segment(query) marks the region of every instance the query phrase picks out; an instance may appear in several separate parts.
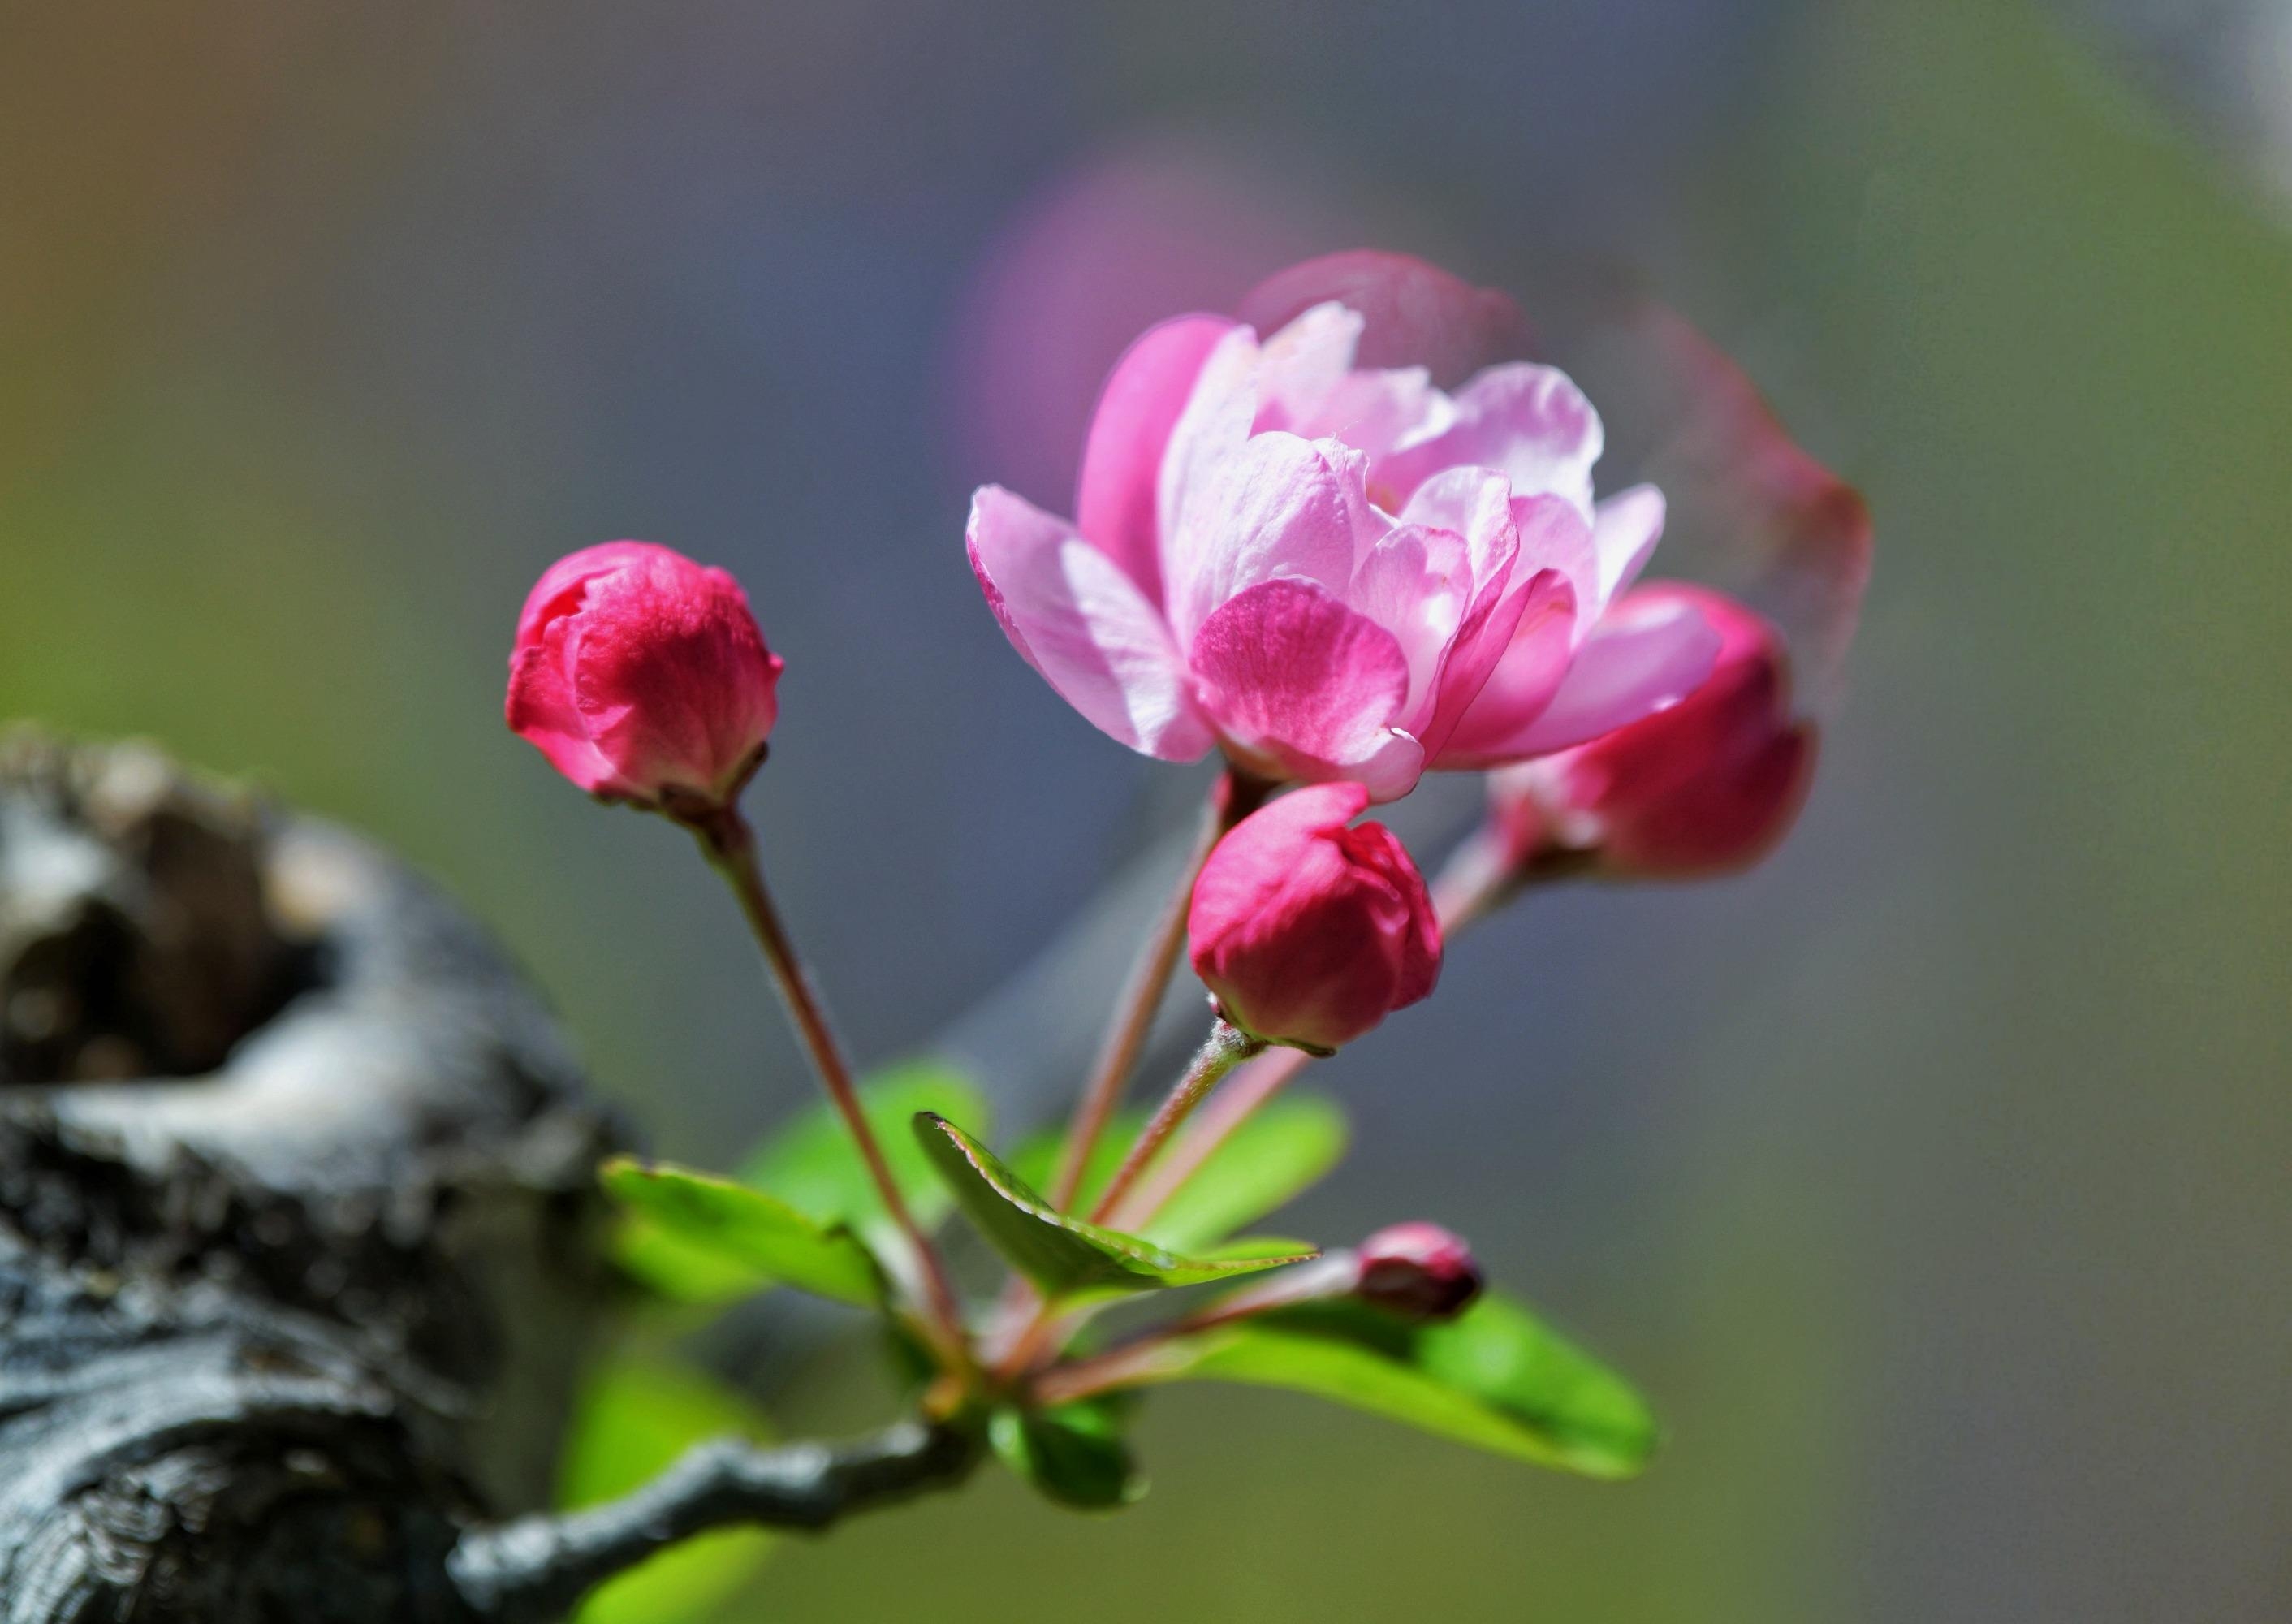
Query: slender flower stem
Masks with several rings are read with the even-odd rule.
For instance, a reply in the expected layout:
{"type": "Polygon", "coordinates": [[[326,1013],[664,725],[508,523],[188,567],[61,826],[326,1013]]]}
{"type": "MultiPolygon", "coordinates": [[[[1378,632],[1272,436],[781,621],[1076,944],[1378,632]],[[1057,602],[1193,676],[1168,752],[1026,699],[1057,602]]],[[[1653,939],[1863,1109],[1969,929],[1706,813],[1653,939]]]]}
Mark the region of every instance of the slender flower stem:
{"type": "MultiPolygon", "coordinates": [[[[1204,1111],[1153,1174],[1107,1217],[1118,1228],[1134,1230],[1146,1224],[1254,1113],[1279,1094],[1312,1058],[1303,1051],[1284,1047],[1255,1060],[1204,1111]]],[[[1431,889],[1445,940],[1462,933],[1512,893],[1518,882],[1504,860],[1497,831],[1485,825],[1468,836],[1441,870],[1431,889]]]]}
{"type": "Polygon", "coordinates": [[[1204,1110],[1192,1127],[1153,1171],[1105,1221],[1116,1228],[1134,1231],[1150,1222],[1252,1114],[1277,1095],[1314,1057],[1302,1050],[1284,1046],[1263,1054],[1243,1069],[1233,1083],[1204,1110]]]}
{"type": "MultiPolygon", "coordinates": [[[[1135,1142],[1094,1212],[1092,1222],[1101,1222],[1204,1096],[1237,1064],[1263,1049],[1265,1045],[1221,1019],[1215,1022],[1210,1036],[1135,1142]]],[[[1005,1382],[1017,1378],[1034,1361],[1061,1325],[1062,1316],[1056,1306],[1032,1291],[1006,1302],[1005,1334],[992,1358],[996,1379],[1005,1382]]]]}
{"type": "Polygon", "coordinates": [[[1215,1022],[1212,1033],[1138,1137],[1093,1210],[1092,1222],[1102,1222],[1110,1214],[1171,1136],[1217,1083],[1241,1062],[1263,1051],[1266,1044],[1221,1019],[1215,1022]]]}
{"type": "Polygon", "coordinates": [[[768,890],[756,853],[753,831],[736,807],[728,805],[686,820],[711,863],[732,889],[758,942],[795,1025],[832,1103],[848,1128],[892,1220],[907,1239],[914,1253],[931,1330],[956,1369],[969,1369],[972,1365],[960,1307],[939,1255],[903,1198],[860,1103],[851,1071],[828,1023],[824,1008],[768,890]]]}
{"type": "Polygon", "coordinates": [[[1048,1192],[1052,1205],[1062,1212],[1075,1200],[1094,1150],[1116,1109],[1152,1028],[1153,1021],[1185,943],[1188,912],[1196,877],[1223,834],[1263,804],[1272,786],[1228,768],[1213,787],[1197,839],[1120,994],[1089,1077],[1079,1097],[1048,1192]]]}
{"type": "Polygon", "coordinates": [[[1150,1369],[1172,1341],[1296,1305],[1345,1296],[1359,1288],[1362,1270],[1358,1254],[1347,1248],[1276,1273],[1260,1284],[1233,1291],[1198,1313],[1145,1331],[1099,1354],[1049,1368],[1033,1381],[1030,1395],[1040,1404],[1058,1403],[1129,1384],[1150,1369]]]}

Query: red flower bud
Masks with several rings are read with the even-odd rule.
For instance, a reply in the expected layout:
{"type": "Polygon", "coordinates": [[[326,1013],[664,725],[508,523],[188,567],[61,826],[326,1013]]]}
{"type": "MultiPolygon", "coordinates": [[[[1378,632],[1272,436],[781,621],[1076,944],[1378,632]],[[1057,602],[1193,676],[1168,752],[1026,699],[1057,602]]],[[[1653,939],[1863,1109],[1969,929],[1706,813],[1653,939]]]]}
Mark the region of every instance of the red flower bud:
{"type": "Polygon", "coordinates": [[[1418,1221],[1392,1225],[1370,1236],[1357,1248],[1361,1274],[1354,1295],[1379,1307],[1414,1321],[1436,1321],[1454,1318],[1479,1295],[1484,1281],[1465,1240],[1437,1224],[1418,1221]]]}
{"type": "Polygon", "coordinates": [[[1747,868],[1773,847],[1791,826],[1804,799],[1816,754],[1816,728],[1792,712],[1787,651],[1777,630],[1748,609],[1719,593],[1675,582],[1636,588],[1610,612],[1610,619],[1688,604],[1721,636],[1720,648],[1708,677],[1677,704],[1578,747],[1492,775],[1495,815],[1516,868],[1587,860],[1597,871],[1620,877],[1686,878],[1747,868]]]}
{"type": "Polygon", "coordinates": [[[1368,790],[1357,783],[1336,782],[1300,788],[1244,820],[1218,844],[1196,881],[1189,918],[1193,966],[1215,996],[1222,1017],[1255,1038],[1324,1054],[1369,1030],[1390,1012],[1424,998],[1434,987],[1442,952],[1439,927],[1422,878],[1400,841],[1382,824],[1346,825],[1368,804],[1368,790]]]}
{"type": "Polygon", "coordinates": [[[776,682],[783,663],[768,650],[739,585],[729,575],[651,543],[616,540],[562,558],[541,577],[524,605],[517,628],[505,709],[509,727],[540,749],[561,773],[593,796],[655,809],[672,804],[699,811],[728,804],[755,771],[777,715],[776,682]]]}

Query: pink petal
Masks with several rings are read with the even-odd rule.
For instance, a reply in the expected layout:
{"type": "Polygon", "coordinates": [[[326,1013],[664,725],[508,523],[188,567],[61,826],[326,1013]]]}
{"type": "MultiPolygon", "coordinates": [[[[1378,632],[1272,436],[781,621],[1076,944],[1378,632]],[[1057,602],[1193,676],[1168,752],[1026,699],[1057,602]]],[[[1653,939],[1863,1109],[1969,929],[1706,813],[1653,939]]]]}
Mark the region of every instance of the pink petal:
{"type": "Polygon", "coordinates": [[[778,717],[777,681],[783,663],[766,648],[742,588],[723,570],[702,566],[666,548],[648,545],[642,553],[586,582],[579,611],[550,626],[546,636],[565,630],[565,659],[585,731],[623,777],[649,797],[674,787],[716,796],[732,793],[745,779],[778,717]]]}
{"type": "Polygon", "coordinates": [[[1474,579],[1504,581],[1520,541],[1508,481],[1500,474],[1483,468],[1460,467],[1441,471],[1417,488],[1400,510],[1401,522],[1454,532],[1466,539],[1474,579]]]}
{"type": "Polygon", "coordinates": [[[1357,567],[1343,597],[1348,608],[1391,631],[1402,650],[1411,674],[1408,693],[1392,721],[1413,729],[1428,710],[1443,658],[1473,599],[1473,579],[1467,562],[1464,539],[1450,532],[1404,525],[1382,537],[1357,567]]]}
{"type": "Polygon", "coordinates": [[[1531,354],[1531,338],[1518,306],[1501,292],[1476,287],[1418,258],[1374,249],[1334,253],[1287,268],[1257,285],[1239,305],[1239,317],[1263,332],[1274,332],[1311,306],[1334,299],[1362,315],[1365,322],[1355,365],[1368,369],[1424,366],[1442,386],[1452,386],[1485,365],[1531,354]]]}
{"type": "Polygon", "coordinates": [[[1160,537],[1163,602],[1169,607],[1177,590],[1176,536],[1196,487],[1209,478],[1213,468],[1247,442],[1257,408],[1259,351],[1254,332],[1238,326],[1224,334],[1204,358],[1191,392],[1168,435],[1158,476],[1156,505],[1160,537]]]}
{"type": "Polygon", "coordinates": [[[1518,757],[1513,743],[1545,714],[1568,675],[1578,619],[1575,588],[1562,570],[1545,569],[1533,575],[1520,593],[1516,617],[1489,669],[1445,738],[1435,742],[1433,765],[1443,770],[1487,768],[1518,757]]]}
{"type": "Polygon", "coordinates": [[[1206,620],[1193,643],[1190,661],[1203,707],[1232,751],[1268,776],[1318,781],[1354,778],[1381,799],[1406,793],[1421,769],[1422,749],[1392,727],[1409,687],[1408,661],[1393,634],[1346,607],[1333,593],[1311,581],[1284,578],[1259,583],[1230,600],[1206,620]]]}
{"type": "Polygon", "coordinates": [[[1593,499],[1592,469],[1602,453],[1603,433],[1599,416],[1579,389],[1558,369],[1528,363],[1513,363],[1482,371],[1453,397],[1454,421],[1446,430],[1379,459],[1375,478],[1404,497],[1439,471],[1461,465],[1493,468],[1507,477],[1516,496],[1550,492],[1564,497],[1589,516],[1593,499]]]}
{"type": "Polygon", "coordinates": [[[630,788],[615,766],[590,738],[576,704],[564,662],[566,628],[562,622],[543,633],[540,640],[520,647],[512,656],[505,712],[509,728],[538,747],[554,768],[583,790],[593,795],[622,793],[630,788]]]}
{"type": "Polygon", "coordinates": [[[1519,563],[1515,572],[1523,576],[1538,570],[1555,570],[1564,576],[1573,590],[1574,642],[1580,643],[1597,620],[1602,574],[1593,526],[1571,501],[1548,493],[1513,499],[1510,507],[1519,537],[1519,563]]]}
{"type": "Polygon", "coordinates": [[[1160,614],[1118,564],[1054,518],[1001,488],[989,486],[975,493],[966,539],[971,562],[993,610],[1016,650],[1094,725],[1134,749],[1165,759],[1192,760],[1206,753],[1215,740],[1192,702],[1186,671],[1160,614]]]}
{"type": "Polygon", "coordinates": [[[1076,508],[1077,529],[1121,566],[1150,601],[1160,600],[1158,489],[1164,452],[1214,347],[1235,325],[1223,318],[1192,314],[1163,322],[1134,342],[1110,374],[1092,419],[1081,467],[1076,508]]]}
{"type": "Polygon", "coordinates": [[[1598,610],[1602,611],[1636,580],[1662,537],[1667,509],[1663,493],[1653,486],[1642,483],[1598,503],[1592,534],[1598,558],[1598,610]]]}
{"type": "Polygon", "coordinates": [[[1498,753],[1520,759],[1574,746],[1662,710],[1689,694],[1709,674],[1720,647],[1720,635],[1692,607],[1666,601],[1636,611],[1628,604],[1610,614],[1578,651],[1551,702],[1528,728],[1499,747],[1498,753]]]}
{"type": "Polygon", "coordinates": [[[515,634],[515,643],[521,648],[539,638],[546,623],[572,612],[580,606],[589,582],[625,566],[644,564],[664,550],[656,544],[634,540],[615,540],[582,548],[558,560],[537,580],[522,606],[515,634]]]}
{"type": "Polygon", "coordinates": [[[1305,433],[1323,404],[1352,374],[1356,343],[1361,329],[1361,317],[1336,303],[1328,303],[1309,309],[1262,342],[1258,386],[1259,403],[1253,428],[1257,432],[1276,429],[1305,433]]]}
{"type": "MultiPolygon", "coordinates": [[[[1570,507],[1555,498],[1536,497],[1514,504],[1506,480],[1488,470],[1457,469],[1437,475],[1412,497],[1405,510],[1413,520],[1426,520],[1452,528],[1464,537],[1473,586],[1452,638],[1441,652],[1430,712],[1420,723],[1417,733],[1428,754],[1436,758],[1499,663],[1530,600],[1529,575],[1514,563],[1523,556],[1523,534],[1514,515],[1529,519],[1532,532],[1541,537],[1548,508],[1558,522],[1580,524],[1570,507]]],[[[1550,545],[1539,539],[1539,549],[1549,553],[1550,545]]]]}
{"type": "Polygon", "coordinates": [[[1189,484],[1183,506],[1178,509],[1165,558],[1166,600],[1171,626],[1182,643],[1190,642],[1213,611],[1242,591],[1279,576],[1314,580],[1340,594],[1352,575],[1356,559],[1386,527],[1368,504],[1364,483],[1366,459],[1335,442],[1306,440],[1275,431],[1249,438],[1204,468],[1189,484]]]}

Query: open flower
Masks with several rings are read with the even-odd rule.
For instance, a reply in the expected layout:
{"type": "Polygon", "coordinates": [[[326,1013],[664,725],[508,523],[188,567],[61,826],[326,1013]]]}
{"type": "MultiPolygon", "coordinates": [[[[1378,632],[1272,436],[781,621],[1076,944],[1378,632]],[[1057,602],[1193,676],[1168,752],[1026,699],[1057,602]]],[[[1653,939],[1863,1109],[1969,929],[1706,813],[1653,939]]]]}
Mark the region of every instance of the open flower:
{"type": "Polygon", "coordinates": [[[783,663],[767,649],[739,585],[724,570],[705,567],[665,546],[617,540],[583,549],[559,561],[540,577],[521,610],[515,637],[505,707],[507,723],[578,787],[601,798],[646,806],[704,810],[728,803],[755,771],[777,715],[776,682],[783,663]]]}
{"type": "Polygon", "coordinates": [[[1442,952],[1439,925],[1420,874],[1399,839],[1381,824],[1348,825],[1368,804],[1368,792],[1358,783],[1340,782],[1310,787],[1284,796],[1242,820],[1215,848],[1194,885],[1188,922],[1192,964],[1215,1000],[1222,1017],[1254,1038],[1327,1054],[1375,1027],[1387,1014],[1426,998],[1436,982],[1442,952]]]}
{"type": "MultiPolygon", "coordinates": [[[[991,485],[975,494],[967,534],[969,559],[1015,649],[1092,723],[1134,750],[1188,761],[1219,747],[1238,765],[1267,780],[1357,780],[1379,802],[1406,794],[1427,767],[1481,767],[1567,747],[1672,703],[1707,670],[1715,639],[1690,616],[1618,652],[1594,637],[1606,604],[1634,577],[1661,534],[1665,505],[1651,486],[1595,502],[1592,471],[1603,446],[1600,417],[1566,375],[1525,360],[1485,367],[1451,394],[1435,386],[1426,368],[1356,365],[1370,316],[1336,297],[1311,304],[1267,338],[1225,317],[1184,316],[1151,329],[1116,365],[1092,424],[1072,523],[991,485]]],[[[1438,335],[1454,356],[1488,325],[1489,295],[1399,256],[1374,256],[1386,270],[1340,287],[1378,317],[1377,352],[1438,335]],[[1402,288],[1391,268],[1416,268],[1402,288]]]]}

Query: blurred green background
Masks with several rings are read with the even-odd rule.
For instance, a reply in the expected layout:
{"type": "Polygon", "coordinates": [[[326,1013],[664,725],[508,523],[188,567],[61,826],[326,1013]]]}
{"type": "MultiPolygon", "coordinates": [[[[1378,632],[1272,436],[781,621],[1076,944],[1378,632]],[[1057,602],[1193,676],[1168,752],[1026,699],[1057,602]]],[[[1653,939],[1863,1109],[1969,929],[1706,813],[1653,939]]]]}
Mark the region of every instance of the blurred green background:
{"type": "MultiPolygon", "coordinates": [[[[1081,399],[1127,326],[1234,291],[1284,257],[1363,241],[1427,254],[1489,283],[1604,266],[1663,295],[1740,357],[1810,447],[1863,486],[1879,523],[1879,570],[1814,799],[1796,837],[1756,875],[1702,889],[1542,896],[1456,953],[1440,997],[1327,1069],[1360,1127],[1352,1161],[1294,1223],[1332,1240],[1419,1212],[1470,1232],[1496,1272],[1645,1385],[1668,1423],[1667,1452],[1626,1487],[1547,1477],[1300,1399],[1207,1387],[1161,1394],[1142,1430],[1156,1492],[1111,1521],[1048,1510],[1005,1479],[784,1548],[728,1619],[1675,1621],[2280,1620],[2292,1615],[2292,237],[2266,180],[2292,95],[2292,26],[2275,4],[2208,7],[2210,54],[2164,49],[2132,4],[892,4],[317,7],[0,4],[0,715],[141,735],[375,832],[440,877],[534,969],[608,1087],[668,1152],[715,1161],[804,1100],[806,1086],[727,908],[667,830],[574,796],[497,720],[508,631],[525,586],[560,551],[617,534],[658,538],[738,570],[789,666],[772,765],[752,798],[796,922],[863,1057],[922,1047],[1013,973],[1197,788],[1091,733],[1008,653],[961,561],[968,484],[995,476],[1057,501],[1081,399]]],[[[784,1428],[864,1426],[885,1403],[870,1354],[838,1343],[771,1376],[784,1428]]]]}

